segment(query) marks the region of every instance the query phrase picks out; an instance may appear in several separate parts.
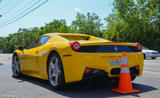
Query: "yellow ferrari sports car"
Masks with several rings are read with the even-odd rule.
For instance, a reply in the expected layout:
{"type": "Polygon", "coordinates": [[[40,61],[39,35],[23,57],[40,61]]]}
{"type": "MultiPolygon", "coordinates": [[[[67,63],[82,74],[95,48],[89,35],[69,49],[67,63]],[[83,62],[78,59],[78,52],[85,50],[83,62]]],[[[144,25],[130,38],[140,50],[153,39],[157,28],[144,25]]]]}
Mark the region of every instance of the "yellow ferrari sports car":
{"type": "Polygon", "coordinates": [[[95,76],[99,76],[103,75],[105,79],[107,77],[115,78],[119,77],[121,64],[121,60],[123,55],[123,51],[127,53],[128,60],[128,64],[130,68],[130,71],[132,80],[133,80],[138,76],[142,75],[143,69],[143,53],[141,52],[142,46],[140,43],[115,42],[112,42],[108,40],[88,35],[82,34],[60,33],[49,33],[43,35],[32,43],[29,47],[25,49],[21,46],[13,53],[12,66],[12,72],[14,77],[18,77],[22,74],[43,79],[49,80],[50,83],[53,88],[60,88],[64,86],[64,84],[83,80],[83,79],[90,78],[95,76]]]}

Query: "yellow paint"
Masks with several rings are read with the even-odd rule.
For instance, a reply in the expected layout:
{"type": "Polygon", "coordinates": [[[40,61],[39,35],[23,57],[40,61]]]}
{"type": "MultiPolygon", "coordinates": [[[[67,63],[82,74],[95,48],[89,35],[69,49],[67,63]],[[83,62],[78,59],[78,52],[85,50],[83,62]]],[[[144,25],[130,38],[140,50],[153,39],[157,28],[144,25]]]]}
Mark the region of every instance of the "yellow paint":
{"type": "MultiPolygon", "coordinates": [[[[47,62],[48,56],[53,50],[58,52],[61,58],[63,64],[65,80],[66,83],[83,80],[82,79],[83,75],[86,67],[99,69],[103,70],[108,73],[109,78],[110,77],[117,77],[117,75],[111,75],[110,72],[112,68],[120,68],[120,66],[111,66],[110,64],[110,60],[113,59],[121,59],[122,57],[122,53],[89,53],[77,52],[73,51],[69,44],[70,41],[62,37],[63,36],[68,36],[72,35],[73,37],[76,36],[87,36],[90,38],[87,40],[77,40],[80,42],[81,46],[94,45],[123,45],[136,46],[135,44],[131,43],[105,43],[110,41],[103,39],[87,35],[81,34],[60,33],[49,33],[42,36],[50,36],[51,38],[44,44],[35,48],[29,49],[24,49],[23,51],[17,50],[13,53],[17,53],[20,61],[20,69],[23,74],[48,80],[47,69],[47,62]],[[69,56],[63,57],[63,55],[71,55],[73,56],[69,56]]],[[[128,57],[129,68],[138,65],[140,66],[140,71],[139,76],[142,75],[143,69],[143,54],[142,52],[139,52],[135,53],[128,53],[127,57],[128,57]]]]}

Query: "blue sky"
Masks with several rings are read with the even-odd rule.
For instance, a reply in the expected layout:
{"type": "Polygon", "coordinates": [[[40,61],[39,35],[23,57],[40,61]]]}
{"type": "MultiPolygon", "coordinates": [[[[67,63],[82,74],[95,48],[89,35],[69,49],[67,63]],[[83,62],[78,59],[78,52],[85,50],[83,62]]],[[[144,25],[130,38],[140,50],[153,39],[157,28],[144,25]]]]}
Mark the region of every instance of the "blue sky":
{"type": "MultiPolygon", "coordinates": [[[[3,27],[0,28],[0,36],[6,36],[9,34],[17,32],[18,29],[21,28],[39,27],[45,25],[43,24],[51,22],[54,19],[66,19],[68,25],[70,25],[73,20],[75,20],[76,14],[78,12],[86,14],[88,12],[93,12],[97,14],[100,18],[101,19],[103,19],[109,15],[112,11],[113,5],[112,7],[113,0],[48,0],[48,2],[43,5],[42,6],[26,16],[15,22],[7,26],[3,27]]],[[[9,2],[8,1],[10,0],[2,0],[0,3],[0,15],[2,15],[2,17],[0,17],[0,25],[4,23],[9,19],[23,10],[28,3],[32,2],[33,0],[22,0],[20,3],[20,0],[13,0],[9,2]],[[11,11],[7,10],[9,9],[13,9],[11,11]],[[13,6],[15,5],[16,7],[13,6]]],[[[39,0],[35,0],[34,1],[38,1],[39,0]]]]}

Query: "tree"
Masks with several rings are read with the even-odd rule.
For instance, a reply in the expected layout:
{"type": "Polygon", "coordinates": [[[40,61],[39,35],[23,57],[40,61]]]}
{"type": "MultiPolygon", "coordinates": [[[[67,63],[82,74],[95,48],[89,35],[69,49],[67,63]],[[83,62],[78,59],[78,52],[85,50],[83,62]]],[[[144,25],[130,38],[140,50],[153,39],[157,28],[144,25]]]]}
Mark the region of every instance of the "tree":
{"type": "Polygon", "coordinates": [[[77,13],[76,20],[73,21],[71,25],[72,32],[81,33],[92,35],[101,37],[100,36],[102,35],[101,29],[103,24],[101,23],[101,19],[99,19],[99,15],[98,17],[95,13],[90,14],[92,13],[87,13],[87,15],[81,14],[82,13],[77,13]]]}
{"type": "Polygon", "coordinates": [[[18,46],[24,46],[24,48],[27,48],[32,42],[43,34],[47,33],[56,32],[66,32],[66,33],[71,31],[69,26],[66,25],[66,21],[64,19],[62,20],[53,20],[52,22],[48,23],[44,26],[39,28],[37,27],[27,29],[29,28],[20,28],[17,32],[13,34],[9,34],[8,37],[2,38],[0,36],[0,49],[3,49],[3,52],[6,53],[10,53],[14,51],[18,46]]]}
{"type": "Polygon", "coordinates": [[[103,37],[107,38],[114,41],[124,41],[135,42],[139,42],[143,43],[143,45],[148,47],[152,49],[160,50],[160,47],[158,46],[160,43],[160,2],[157,0],[115,0],[113,4],[114,7],[113,12],[113,13],[106,18],[105,19],[107,22],[106,30],[103,30],[103,37]]]}

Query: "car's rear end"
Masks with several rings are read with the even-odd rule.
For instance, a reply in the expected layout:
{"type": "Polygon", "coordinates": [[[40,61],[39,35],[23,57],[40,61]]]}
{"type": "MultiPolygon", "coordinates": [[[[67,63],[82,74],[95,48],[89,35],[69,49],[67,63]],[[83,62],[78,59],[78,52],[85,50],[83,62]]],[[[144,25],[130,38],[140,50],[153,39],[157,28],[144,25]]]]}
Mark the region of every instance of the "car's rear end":
{"type": "MultiPolygon", "coordinates": [[[[97,74],[104,74],[108,77],[118,77],[120,73],[121,61],[123,53],[123,52],[127,52],[128,62],[129,68],[130,66],[130,71],[133,76],[138,76],[142,74],[143,68],[143,54],[141,51],[141,44],[126,43],[116,42],[111,42],[107,40],[101,39],[95,37],[91,38],[93,36],[87,36],[90,38],[85,37],[86,40],[69,40],[70,42],[69,41],[70,46],[69,47],[64,49],[62,54],[63,58],[62,59],[65,72],[65,74],[66,82],[70,82],[77,81],[81,80],[85,78],[89,78],[97,74]],[[90,40],[88,39],[92,39],[92,41],[90,40]]],[[[64,36],[63,36],[64,38],[66,37],[64,36]]]]}

